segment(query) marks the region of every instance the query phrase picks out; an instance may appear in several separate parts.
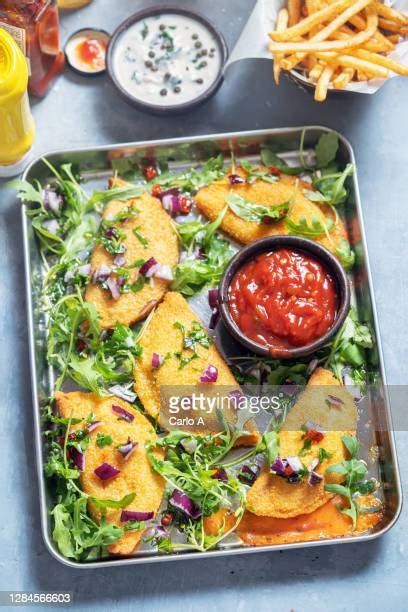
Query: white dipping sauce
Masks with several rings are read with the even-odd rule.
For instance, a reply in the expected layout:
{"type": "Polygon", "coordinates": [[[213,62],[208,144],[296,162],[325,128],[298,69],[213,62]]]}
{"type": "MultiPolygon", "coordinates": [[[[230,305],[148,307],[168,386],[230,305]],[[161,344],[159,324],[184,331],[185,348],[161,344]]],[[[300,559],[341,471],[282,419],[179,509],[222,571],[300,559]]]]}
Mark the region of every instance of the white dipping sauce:
{"type": "Polygon", "coordinates": [[[221,51],[217,40],[204,24],[182,14],[165,13],[160,15],[151,16],[133,24],[118,37],[113,50],[113,68],[117,79],[122,87],[130,94],[141,101],[156,105],[177,105],[191,101],[205,92],[218,77],[221,67],[221,51]]]}

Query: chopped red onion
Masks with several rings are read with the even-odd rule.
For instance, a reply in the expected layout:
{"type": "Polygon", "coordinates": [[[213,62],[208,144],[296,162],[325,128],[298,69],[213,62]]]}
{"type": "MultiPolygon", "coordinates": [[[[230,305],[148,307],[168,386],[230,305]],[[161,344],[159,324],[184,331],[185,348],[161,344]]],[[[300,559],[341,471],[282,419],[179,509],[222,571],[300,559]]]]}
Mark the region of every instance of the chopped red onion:
{"type": "Polygon", "coordinates": [[[159,539],[165,538],[168,537],[168,533],[167,529],[163,526],[162,525],[158,525],[155,529],[154,536],[159,539]]]}
{"type": "Polygon", "coordinates": [[[113,404],[112,407],[112,411],[116,414],[122,419],[128,422],[132,422],[134,419],[134,415],[129,412],[120,406],[113,404]]]}
{"type": "Polygon", "coordinates": [[[325,432],[318,424],[313,421],[309,420],[302,425],[301,429],[306,432],[312,431],[316,431],[324,434],[325,432]]]}
{"type": "Polygon", "coordinates": [[[91,272],[91,264],[89,263],[87,264],[85,264],[78,267],[78,273],[82,276],[87,277],[85,276],[90,276],[91,272]]]}
{"type": "Polygon", "coordinates": [[[246,182],[245,178],[241,177],[240,175],[234,174],[230,174],[228,177],[229,181],[231,185],[242,184],[246,183],[246,182]]]}
{"type": "Polygon", "coordinates": [[[307,370],[307,376],[310,376],[316,369],[318,365],[319,361],[316,359],[312,359],[309,364],[307,370]]]}
{"type": "Polygon", "coordinates": [[[54,235],[58,235],[57,234],[60,228],[60,226],[57,220],[55,219],[48,219],[50,220],[45,220],[42,224],[42,226],[45,230],[54,235]]]}
{"type": "Polygon", "coordinates": [[[309,485],[315,486],[316,485],[323,481],[323,476],[319,475],[317,472],[313,471],[312,471],[309,476],[308,481],[309,485]]]}
{"type": "Polygon", "coordinates": [[[70,453],[70,457],[73,461],[74,465],[81,471],[85,471],[85,454],[80,452],[73,446],[69,447],[70,453]]]}
{"type": "Polygon", "coordinates": [[[185,438],[187,439],[182,439],[180,442],[181,445],[187,453],[192,454],[194,453],[197,447],[198,443],[196,439],[194,438],[190,438],[192,439],[185,438]]]}
{"type": "Polygon", "coordinates": [[[125,266],[126,262],[126,260],[123,254],[117,254],[114,259],[113,261],[114,265],[118,267],[122,267],[125,266]]]}
{"type": "Polygon", "coordinates": [[[173,188],[163,191],[156,196],[160,201],[163,201],[163,198],[169,195],[176,196],[180,195],[178,194],[180,193],[178,188],[173,188]]]}
{"type": "Polygon", "coordinates": [[[222,468],[218,468],[216,472],[211,476],[212,478],[223,482],[228,482],[228,475],[225,469],[222,468]]]}
{"type": "Polygon", "coordinates": [[[64,282],[66,283],[70,283],[72,281],[74,277],[74,273],[70,270],[69,270],[65,273],[64,278],[64,282]]]}
{"type": "Polygon", "coordinates": [[[219,290],[215,288],[213,288],[208,290],[208,302],[211,309],[219,308],[218,307],[219,290]]]}
{"type": "Polygon", "coordinates": [[[257,478],[259,473],[260,469],[258,465],[253,465],[251,468],[247,465],[243,465],[238,475],[238,479],[245,484],[253,484],[257,478]]]}
{"type": "Polygon", "coordinates": [[[133,392],[125,387],[120,385],[114,385],[108,389],[109,393],[110,393],[115,396],[128,402],[133,403],[136,399],[137,395],[133,392]]]}
{"type": "Polygon", "coordinates": [[[330,405],[337,407],[344,405],[344,401],[339,398],[333,395],[328,395],[326,399],[326,402],[330,405]]]}
{"type": "Polygon", "coordinates": [[[156,353],[153,353],[152,356],[151,365],[153,369],[157,369],[160,368],[164,361],[164,356],[160,355],[156,353]]]}
{"type": "Polygon", "coordinates": [[[177,216],[181,213],[180,202],[180,197],[170,194],[166,194],[161,200],[164,209],[172,216],[177,216]]]}
{"type": "Polygon", "coordinates": [[[194,520],[198,519],[202,513],[199,507],[194,503],[192,499],[182,492],[182,491],[175,489],[172,494],[169,500],[169,504],[183,512],[185,515],[194,520]]]}
{"type": "Polygon", "coordinates": [[[146,512],[140,511],[136,511],[122,510],[120,518],[120,522],[137,521],[146,521],[151,520],[154,516],[154,512],[144,511],[146,512]]]}
{"type": "Polygon", "coordinates": [[[158,265],[158,263],[154,257],[151,257],[140,267],[139,272],[142,276],[151,277],[154,273],[150,273],[152,268],[158,265]]]}
{"type": "Polygon", "coordinates": [[[86,428],[88,433],[90,433],[102,425],[104,423],[101,421],[94,421],[90,423],[89,423],[86,428]]]}
{"type": "Polygon", "coordinates": [[[101,480],[107,480],[117,476],[120,472],[120,470],[110,464],[105,462],[105,463],[101,464],[99,467],[94,470],[95,475],[101,480]]]}
{"type": "Polygon", "coordinates": [[[286,460],[291,469],[296,473],[300,472],[303,468],[303,466],[301,460],[296,456],[291,456],[286,458],[286,460]]]}
{"type": "Polygon", "coordinates": [[[101,266],[94,271],[92,277],[92,281],[94,284],[98,282],[102,282],[106,281],[109,276],[111,272],[111,268],[107,265],[106,264],[102,264],[101,266]]]}
{"type": "Polygon", "coordinates": [[[316,468],[319,463],[319,459],[318,458],[314,458],[308,468],[311,473],[315,468],[316,468]]]}
{"type": "Polygon", "coordinates": [[[206,256],[204,251],[202,247],[197,247],[194,251],[193,253],[194,259],[198,259],[203,260],[201,259],[206,259],[206,256]]]}
{"type": "Polygon", "coordinates": [[[63,203],[63,199],[61,195],[57,193],[53,190],[47,188],[43,190],[43,198],[44,208],[51,211],[55,214],[58,214],[60,210],[63,203]]]}
{"type": "Polygon", "coordinates": [[[287,461],[278,456],[275,460],[273,464],[271,466],[271,470],[280,476],[284,476],[286,475],[285,471],[288,465],[287,461]]]}
{"type": "Polygon", "coordinates": [[[173,274],[170,266],[169,265],[165,265],[157,264],[153,273],[153,275],[157,278],[169,281],[173,281],[173,274]]]}
{"type": "Polygon", "coordinates": [[[269,225],[270,224],[276,223],[279,219],[272,217],[268,215],[264,215],[262,219],[262,223],[265,224],[269,225]]]}
{"type": "Polygon", "coordinates": [[[122,456],[124,460],[128,460],[131,455],[134,451],[138,445],[138,443],[133,443],[129,436],[128,439],[127,443],[120,446],[117,449],[122,456]]]}
{"type": "Polygon", "coordinates": [[[208,365],[206,369],[201,376],[200,375],[199,381],[203,383],[214,383],[217,381],[218,377],[218,369],[214,366],[210,364],[211,365],[208,365]]]}
{"type": "Polygon", "coordinates": [[[214,308],[212,311],[212,312],[209,323],[209,329],[213,330],[215,329],[219,319],[220,315],[218,308],[214,308]]]}
{"type": "Polygon", "coordinates": [[[113,299],[115,300],[119,300],[121,294],[120,293],[118,284],[116,280],[111,277],[109,277],[106,281],[106,283],[113,299]]]}

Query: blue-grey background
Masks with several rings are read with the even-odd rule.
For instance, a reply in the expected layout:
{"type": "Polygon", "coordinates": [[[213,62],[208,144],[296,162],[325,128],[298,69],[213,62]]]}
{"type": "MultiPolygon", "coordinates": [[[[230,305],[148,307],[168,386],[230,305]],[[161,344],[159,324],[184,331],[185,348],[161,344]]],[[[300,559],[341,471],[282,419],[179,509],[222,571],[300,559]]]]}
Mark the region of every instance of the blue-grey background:
{"type": "MultiPolygon", "coordinates": [[[[350,611],[391,609],[397,612],[407,609],[408,510],[404,509],[398,524],[383,538],[372,543],[345,545],[215,559],[89,571],[67,569],[50,556],[40,536],[38,496],[35,475],[23,276],[23,262],[19,207],[11,192],[3,188],[0,198],[1,221],[0,232],[0,397],[2,413],[0,432],[0,589],[41,591],[72,590],[76,610],[167,610],[278,611],[350,611]]],[[[284,78],[279,89],[273,85],[271,62],[264,60],[248,60],[232,66],[218,95],[199,110],[175,119],[151,117],[134,110],[118,97],[105,77],[83,79],[67,70],[44,100],[32,104],[38,131],[34,150],[36,154],[52,149],[208,133],[315,124],[321,124],[337,129],[350,139],[356,153],[365,221],[388,380],[393,385],[408,384],[407,339],[408,272],[406,240],[408,223],[407,169],[408,165],[408,80],[396,77],[374,96],[345,95],[317,105],[311,97],[284,78]]],[[[63,43],[71,32],[87,25],[111,30],[131,13],[153,2],[134,0],[95,0],[88,8],[62,16],[61,33],[63,43]]],[[[178,4],[199,9],[220,26],[231,49],[254,5],[254,0],[179,0],[178,4]]],[[[396,433],[403,484],[408,485],[406,465],[408,461],[408,433],[396,433]]]]}

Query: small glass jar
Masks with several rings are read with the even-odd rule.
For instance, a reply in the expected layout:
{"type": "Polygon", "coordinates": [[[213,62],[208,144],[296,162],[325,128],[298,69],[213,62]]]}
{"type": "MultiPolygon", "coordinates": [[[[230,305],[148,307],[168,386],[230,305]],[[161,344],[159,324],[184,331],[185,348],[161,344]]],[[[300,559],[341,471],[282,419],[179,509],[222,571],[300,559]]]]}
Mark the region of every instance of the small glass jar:
{"type": "Polygon", "coordinates": [[[44,96],[55,79],[62,71],[64,67],[64,54],[59,45],[59,28],[58,9],[55,0],[2,0],[0,6],[0,26],[9,32],[19,45],[29,62],[29,93],[38,96],[44,96]]]}

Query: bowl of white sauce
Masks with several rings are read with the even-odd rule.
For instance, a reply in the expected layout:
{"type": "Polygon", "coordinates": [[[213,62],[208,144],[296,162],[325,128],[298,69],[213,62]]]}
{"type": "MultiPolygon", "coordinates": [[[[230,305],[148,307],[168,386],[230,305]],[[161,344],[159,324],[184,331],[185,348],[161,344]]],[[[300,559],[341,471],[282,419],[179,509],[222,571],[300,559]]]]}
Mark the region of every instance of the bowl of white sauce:
{"type": "Polygon", "coordinates": [[[203,103],[219,89],[223,79],[223,69],[228,56],[228,50],[223,36],[212,23],[198,13],[173,6],[164,5],[141,11],[128,18],[116,29],[111,38],[107,53],[107,70],[114,85],[129,102],[140,109],[154,113],[182,113],[203,103]]]}

